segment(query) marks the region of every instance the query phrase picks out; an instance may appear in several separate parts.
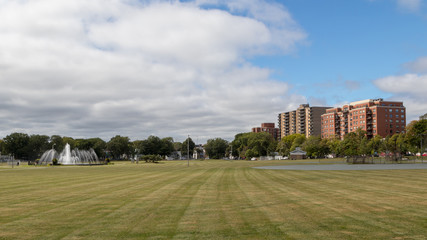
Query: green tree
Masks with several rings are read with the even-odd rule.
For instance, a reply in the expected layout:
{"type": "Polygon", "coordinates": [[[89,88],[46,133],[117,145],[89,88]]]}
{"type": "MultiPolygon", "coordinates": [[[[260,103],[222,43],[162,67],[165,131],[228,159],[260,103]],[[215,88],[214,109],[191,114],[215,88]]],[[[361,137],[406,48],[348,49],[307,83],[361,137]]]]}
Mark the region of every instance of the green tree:
{"type": "Polygon", "coordinates": [[[297,147],[302,147],[302,146],[306,140],[306,139],[305,135],[301,134],[295,134],[295,137],[293,141],[291,146],[290,151],[294,151],[297,147]]]}
{"type": "Polygon", "coordinates": [[[180,142],[173,142],[174,151],[181,151],[182,145],[182,143],[180,142]]]}
{"type": "Polygon", "coordinates": [[[240,133],[235,135],[235,139],[231,143],[233,147],[233,155],[237,155],[241,158],[245,158],[246,156],[246,152],[248,149],[248,142],[250,134],[251,133],[240,133]]]}
{"type": "Polygon", "coordinates": [[[340,141],[339,137],[336,137],[332,138],[328,138],[327,140],[327,144],[329,149],[331,153],[335,154],[336,156],[340,156],[344,155],[341,143],[341,139],[340,141]]]}
{"type": "Polygon", "coordinates": [[[301,147],[305,141],[305,135],[299,134],[292,134],[282,138],[277,144],[276,151],[279,152],[280,155],[285,156],[289,156],[290,152],[294,150],[295,150],[296,147],[301,147]]]}
{"type": "Polygon", "coordinates": [[[409,124],[408,125],[406,129],[406,141],[408,145],[409,150],[413,152],[417,151],[420,152],[424,152],[425,146],[427,146],[427,120],[423,119],[425,120],[413,121],[409,124]],[[421,147],[423,148],[421,151],[421,147]]]}
{"type": "Polygon", "coordinates": [[[370,154],[375,155],[373,154],[378,154],[381,149],[382,139],[383,138],[379,135],[374,135],[376,136],[372,138],[368,144],[370,150],[370,154]]]}
{"type": "Polygon", "coordinates": [[[359,128],[355,132],[351,132],[345,135],[344,139],[345,140],[341,141],[340,148],[343,149],[343,153],[348,157],[352,157],[354,162],[358,161],[360,157],[364,162],[367,154],[371,154],[368,146],[368,142],[369,142],[366,135],[366,131],[363,130],[359,128]]]}
{"type": "Polygon", "coordinates": [[[402,158],[400,157],[405,154],[407,150],[407,146],[404,132],[399,134],[395,134],[388,138],[386,138],[387,140],[387,145],[388,149],[391,153],[392,155],[392,159],[395,161],[397,161],[402,158]]]}
{"type": "Polygon", "coordinates": [[[16,133],[16,132],[9,135],[4,138],[4,146],[6,153],[7,154],[11,154],[15,156],[15,158],[22,159],[20,158],[25,158],[29,157],[28,150],[28,146],[30,139],[30,138],[27,134],[23,133],[16,133]]]}
{"type": "Polygon", "coordinates": [[[3,139],[0,139],[0,155],[5,153],[4,147],[4,143],[3,139]]]}
{"type": "Polygon", "coordinates": [[[29,139],[28,148],[28,158],[32,160],[34,160],[41,157],[42,154],[49,149],[50,149],[49,138],[50,140],[49,136],[43,135],[31,135],[29,139]]]}
{"type": "Polygon", "coordinates": [[[61,152],[64,148],[66,143],[64,143],[63,138],[61,136],[57,135],[52,135],[50,138],[50,142],[51,148],[53,145],[53,147],[57,152],[61,152]]]}
{"type": "Polygon", "coordinates": [[[329,152],[329,147],[327,143],[327,140],[325,139],[322,140],[320,136],[310,136],[304,143],[302,146],[303,150],[307,152],[307,156],[317,158],[326,156],[329,152]]]}
{"type": "Polygon", "coordinates": [[[228,142],[226,140],[219,138],[214,138],[216,139],[211,139],[207,140],[205,147],[206,152],[210,159],[220,159],[224,157],[226,151],[228,146],[228,142]]]}
{"type": "Polygon", "coordinates": [[[160,155],[162,142],[160,138],[156,136],[150,135],[143,143],[143,154],[146,155],[160,155]]]}
{"type": "Polygon", "coordinates": [[[191,159],[195,146],[195,144],[191,138],[187,138],[182,144],[181,148],[181,152],[182,156],[187,156],[188,154],[188,147],[186,146],[189,146],[189,155],[191,156],[189,156],[191,159]]]}
{"type": "Polygon", "coordinates": [[[232,142],[233,150],[233,155],[236,155],[236,150],[239,156],[239,157],[249,159],[253,157],[266,156],[270,153],[274,151],[278,148],[277,143],[270,134],[265,132],[257,133],[250,132],[248,133],[241,133],[237,134],[232,142]]]}
{"type": "Polygon", "coordinates": [[[165,137],[167,138],[162,138],[161,141],[160,155],[163,156],[167,156],[171,155],[175,148],[174,147],[174,142],[172,137],[165,137]]]}
{"type": "Polygon", "coordinates": [[[134,150],[135,153],[139,154],[143,154],[144,150],[144,144],[145,140],[136,140],[132,142],[132,146],[134,150]]]}
{"type": "Polygon", "coordinates": [[[131,153],[132,149],[132,148],[129,137],[123,137],[119,135],[114,136],[116,137],[111,138],[109,142],[107,144],[107,148],[110,152],[112,155],[114,159],[120,159],[121,156],[125,154],[127,155],[131,153]]]}
{"type": "Polygon", "coordinates": [[[343,150],[344,155],[349,156],[355,156],[359,155],[358,146],[358,140],[357,135],[353,132],[349,132],[351,133],[346,134],[344,138],[344,140],[342,140],[340,146],[343,150]]]}
{"type": "MultiPolygon", "coordinates": [[[[81,150],[88,150],[93,147],[92,146],[91,142],[87,139],[76,139],[74,142],[75,148],[77,148],[81,150]]],[[[70,145],[71,147],[71,144],[70,145]]]]}
{"type": "Polygon", "coordinates": [[[76,147],[76,140],[75,140],[71,137],[63,137],[62,140],[64,144],[64,147],[67,143],[69,144],[71,149],[77,148],[76,147]]]}
{"type": "Polygon", "coordinates": [[[105,152],[107,147],[107,143],[103,140],[100,138],[90,138],[89,141],[90,141],[92,145],[92,150],[93,148],[98,157],[104,158],[105,156],[105,152]]]}
{"type": "Polygon", "coordinates": [[[261,133],[251,133],[249,134],[248,145],[248,149],[251,149],[251,153],[254,157],[265,156],[269,155],[269,152],[273,149],[275,145],[273,137],[269,133],[263,132],[259,132],[261,133]]]}

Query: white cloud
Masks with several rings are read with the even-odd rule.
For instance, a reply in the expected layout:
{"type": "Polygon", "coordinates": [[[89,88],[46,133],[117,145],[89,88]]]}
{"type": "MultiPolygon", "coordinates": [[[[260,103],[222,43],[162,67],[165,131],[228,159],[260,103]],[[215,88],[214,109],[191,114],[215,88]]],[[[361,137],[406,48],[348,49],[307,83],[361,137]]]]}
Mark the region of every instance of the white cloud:
{"type": "Polygon", "coordinates": [[[418,11],[420,9],[422,1],[420,0],[397,0],[398,7],[401,9],[405,10],[414,11],[418,11]]]}
{"type": "Polygon", "coordinates": [[[245,7],[242,1],[210,2],[210,8],[206,7],[206,1],[183,3],[176,1],[85,1],[81,0],[69,1],[40,0],[36,1],[0,1],[0,123],[2,127],[0,137],[17,130],[51,135],[58,134],[76,137],[87,137],[98,136],[108,139],[117,133],[136,139],[142,139],[153,133],[161,137],[172,136],[181,141],[189,133],[201,137],[220,137],[231,138],[238,132],[249,131],[252,126],[264,122],[275,121],[278,113],[306,101],[302,96],[289,96],[289,84],[272,80],[268,69],[259,68],[248,63],[246,58],[257,54],[271,52],[272,48],[283,54],[294,50],[296,45],[307,37],[283,6],[262,1],[252,1],[245,7]],[[230,7],[227,12],[220,7],[224,4],[230,7]]]}
{"type": "Polygon", "coordinates": [[[427,73],[427,57],[421,57],[416,60],[412,62],[410,62],[406,64],[404,64],[405,68],[406,68],[413,72],[420,73],[427,73]]]}
{"type": "Polygon", "coordinates": [[[407,74],[399,76],[390,76],[383,78],[375,80],[374,83],[378,88],[385,92],[392,94],[392,99],[404,101],[404,104],[408,110],[407,115],[408,120],[418,119],[419,116],[427,113],[427,95],[425,90],[427,89],[427,75],[411,74],[407,74]]]}

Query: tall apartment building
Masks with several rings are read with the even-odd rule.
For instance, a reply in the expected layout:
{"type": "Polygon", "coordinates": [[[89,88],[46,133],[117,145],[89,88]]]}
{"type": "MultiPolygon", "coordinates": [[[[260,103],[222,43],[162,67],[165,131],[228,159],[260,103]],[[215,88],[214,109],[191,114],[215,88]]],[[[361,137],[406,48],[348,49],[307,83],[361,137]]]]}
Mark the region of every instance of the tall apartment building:
{"type": "Polygon", "coordinates": [[[275,128],[275,124],[273,123],[263,123],[262,122],[261,127],[256,127],[252,128],[252,132],[266,132],[271,134],[275,140],[277,140],[279,136],[279,129],[277,128],[275,128]]]}
{"type": "Polygon", "coordinates": [[[302,104],[296,110],[288,112],[280,113],[278,116],[278,121],[280,134],[280,138],[297,133],[305,135],[307,138],[311,136],[317,135],[321,135],[321,115],[324,114],[329,107],[310,107],[309,104],[302,104]]]}
{"type": "Polygon", "coordinates": [[[342,107],[328,109],[325,114],[322,115],[322,135],[321,133],[322,138],[338,137],[342,140],[347,133],[354,132],[359,128],[367,132],[368,138],[378,135],[384,137],[405,131],[406,121],[406,109],[403,105],[403,102],[389,101],[385,101],[382,99],[369,99],[351,103],[342,107]]]}

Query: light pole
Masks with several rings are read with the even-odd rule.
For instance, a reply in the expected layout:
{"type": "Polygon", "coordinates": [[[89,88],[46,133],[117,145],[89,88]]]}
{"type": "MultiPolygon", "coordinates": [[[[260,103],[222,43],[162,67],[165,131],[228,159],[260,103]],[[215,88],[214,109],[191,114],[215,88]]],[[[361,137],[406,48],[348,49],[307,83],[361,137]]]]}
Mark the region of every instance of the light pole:
{"type": "Polygon", "coordinates": [[[423,164],[423,153],[424,151],[422,146],[423,144],[423,140],[424,134],[422,134],[421,137],[421,142],[420,146],[421,144],[420,149],[421,161],[423,164]]]}
{"type": "Polygon", "coordinates": [[[190,142],[189,144],[190,135],[188,135],[187,142],[187,167],[189,167],[189,146],[190,142]]]}
{"type": "Polygon", "coordinates": [[[424,134],[419,134],[417,135],[421,137],[420,140],[420,153],[421,161],[423,164],[423,153],[424,151],[422,145],[423,147],[423,139],[425,135],[427,135],[426,133],[422,133],[424,134]]]}

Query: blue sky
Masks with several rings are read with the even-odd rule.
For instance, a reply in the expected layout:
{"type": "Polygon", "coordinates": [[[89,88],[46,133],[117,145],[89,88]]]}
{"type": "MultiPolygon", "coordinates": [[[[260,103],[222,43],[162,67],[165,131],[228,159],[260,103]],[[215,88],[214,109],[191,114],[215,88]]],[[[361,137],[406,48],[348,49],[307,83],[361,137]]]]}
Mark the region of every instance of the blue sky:
{"type": "Polygon", "coordinates": [[[107,140],[116,135],[128,136],[133,140],[146,138],[150,135],[173,138],[182,142],[189,134],[202,143],[211,138],[220,137],[231,141],[235,134],[248,131],[264,122],[277,122],[278,113],[293,110],[301,104],[336,106],[363,99],[376,98],[405,101],[408,122],[427,112],[427,2],[423,0],[223,0],[90,0],[59,1],[53,0],[18,1],[0,0],[0,138],[14,132],[67,136],[77,138],[100,137],[107,140]]]}
{"type": "Polygon", "coordinates": [[[292,91],[297,94],[306,95],[309,101],[332,106],[337,104],[371,98],[392,98],[393,94],[380,90],[372,81],[390,75],[398,75],[408,72],[404,65],[417,59],[427,55],[427,19],[424,1],[419,9],[413,10],[400,6],[394,1],[354,1],[327,0],[323,1],[293,0],[279,2],[285,5],[295,20],[307,34],[306,42],[302,43],[292,55],[256,58],[252,60],[254,64],[275,69],[273,77],[291,83],[293,87],[292,91]]]}

